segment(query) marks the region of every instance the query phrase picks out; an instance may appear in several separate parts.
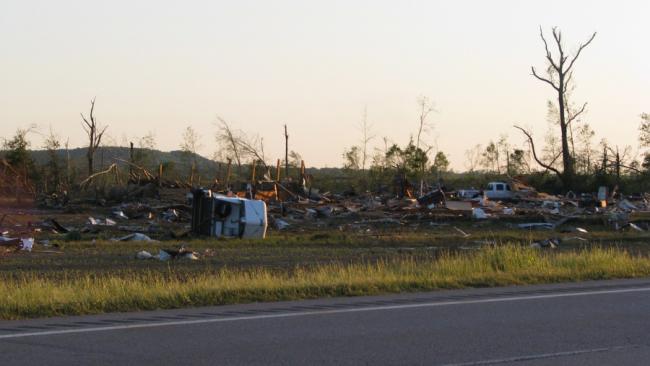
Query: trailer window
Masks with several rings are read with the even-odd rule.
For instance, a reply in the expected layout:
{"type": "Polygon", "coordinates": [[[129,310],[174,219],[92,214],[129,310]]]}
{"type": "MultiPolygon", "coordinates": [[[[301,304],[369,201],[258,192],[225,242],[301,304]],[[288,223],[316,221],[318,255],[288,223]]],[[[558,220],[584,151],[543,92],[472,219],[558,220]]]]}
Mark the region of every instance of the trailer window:
{"type": "Polygon", "coordinates": [[[499,191],[503,191],[504,189],[504,185],[502,184],[497,184],[496,186],[496,190],[499,191]]]}

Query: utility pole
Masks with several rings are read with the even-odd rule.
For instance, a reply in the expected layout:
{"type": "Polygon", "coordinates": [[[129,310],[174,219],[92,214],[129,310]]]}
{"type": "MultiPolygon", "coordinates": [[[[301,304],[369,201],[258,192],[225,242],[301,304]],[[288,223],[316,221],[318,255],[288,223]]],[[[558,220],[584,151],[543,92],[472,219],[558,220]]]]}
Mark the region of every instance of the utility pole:
{"type": "Polygon", "coordinates": [[[289,178],[289,164],[288,157],[289,153],[288,146],[288,138],[289,138],[287,130],[287,126],[285,123],[284,127],[285,139],[285,177],[289,178]]]}

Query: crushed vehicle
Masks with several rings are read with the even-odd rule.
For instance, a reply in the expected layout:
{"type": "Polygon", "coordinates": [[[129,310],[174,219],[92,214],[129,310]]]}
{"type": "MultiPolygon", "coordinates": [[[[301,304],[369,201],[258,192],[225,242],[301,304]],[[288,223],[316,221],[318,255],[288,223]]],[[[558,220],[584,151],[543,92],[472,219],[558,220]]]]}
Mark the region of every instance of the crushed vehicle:
{"type": "Polygon", "coordinates": [[[207,189],[195,189],[188,195],[192,208],[191,231],[196,234],[216,237],[237,238],[265,238],[268,224],[267,209],[265,202],[261,200],[255,200],[237,197],[232,197],[214,193],[207,189]]]}

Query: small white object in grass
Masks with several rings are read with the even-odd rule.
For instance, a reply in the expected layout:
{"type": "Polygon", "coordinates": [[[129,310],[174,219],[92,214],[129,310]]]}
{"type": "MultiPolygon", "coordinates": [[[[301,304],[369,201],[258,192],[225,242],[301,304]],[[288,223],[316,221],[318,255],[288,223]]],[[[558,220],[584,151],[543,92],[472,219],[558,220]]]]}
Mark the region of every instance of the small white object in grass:
{"type": "Polygon", "coordinates": [[[473,208],[472,210],[472,214],[473,218],[478,219],[487,219],[488,217],[487,213],[482,209],[480,208],[473,208]]]}
{"type": "Polygon", "coordinates": [[[283,230],[290,226],[290,225],[287,221],[280,219],[275,219],[275,225],[278,230],[283,230]]]}
{"type": "Polygon", "coordinates": [[[148,236],[144,234],[140,233],[133,233],[123,237],[110,239],[113,241],[157,241],[152,239],[148,236]]]}
{"type": "Polygon", "coordinates": [[[34,242],[34,238],[23,238],[22,240],[21,238],[22,244],[21,250],[25,250],[31,252],[34,242]]]}
{"type": "Polygon", "coordinates": [[[629,223],[629,226],[633,229],[641,232],[646,231],[637,225],[633,223],[629,223]]]}
{"type": "Polygon", "coordinates": [[[163,250],[159,250],[159,254],[155,257],[161,261],[167,261],[171,259],[171,255],[165,251],[163,250]]]}
{"type": "Polygon", "coordinates": [[[454,226],[454,229],[459,232],[459,233],[463,235],[463,237],[468,237],[471,235],[467,233],[457,227],[454,226]]]}
{"type": "Polygon", "coordinates": [[[183,258],[191,260],[197,260],[199,259],[197,255],[193,252],[188,252],[183,255],[183,258]]]}
{"type": "Polygon", "coordinates": [[[152,259],[153,257],[153,255],[147,251],[143,251],[145,250],[141,251],[136,254],[136,258],[142,260],[152,259]]]}
{"type": "Polygon", "coordinates": [[[117,210],[115,211],[113,211],[113,215],[118,218],[126,220],[130,219],[123,213],[125,212],[117,210]]]}

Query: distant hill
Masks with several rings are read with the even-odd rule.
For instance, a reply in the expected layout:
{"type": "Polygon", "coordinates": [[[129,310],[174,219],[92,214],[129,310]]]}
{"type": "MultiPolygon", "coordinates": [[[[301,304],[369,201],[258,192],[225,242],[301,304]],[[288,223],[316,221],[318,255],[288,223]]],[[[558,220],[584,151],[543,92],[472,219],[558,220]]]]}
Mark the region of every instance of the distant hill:
{"type": "MultiPolygon", "coordinates": [[[[160,163],[164,165],[165,177],[173,179],[187,179],[191,170],[192,155],[179,150],[173,151],[163,151],[152,149],[145,149],[135,148],[134,153],[136,164],[149,170],[152,174],[157,175],[157,170],[160,163]]],[[[306,173],[314,177],[314,183],[324,190],[346,190],[354,178],[341,168],[321,168],[307,167],[306,173]]],[[[94,167],[95,173],[104,170],[115,162],[122,170],[128,166],[126,162],[130,160],[130,149],[126,147],[105,146],[98,149],[94,158],[94,167]]],[[[59,165],[62,169],[68,156],[70,160],[71,176],[72,180],[79,180],[85,178],[87,170],[86,148],[74,148],[69,150],[61,149],[56,151],[59,158],[59,165]]],[[[210,179],[215,176],[224,177],[226,173],[226,164],[222,162],[221,169],[218,168],[220,163],[196,154],[197,168],[197,174],[205,179],[210,179]]],[[[238,178],[238,170],[236,166],[232,166],[231,175],[232,181],[245,181],[250,179],[250,162],[242,164],[241,178],[238,178]]],[[[50,159],[48,150],[30,150],[31,156],[37,166],[45,166],[50,159]]],[[[300,168],[292,165],[289,174],[292,178],[298,180],[300,173],[300,168]]],[[[258,167],[257,173],[258,179],[262,179],[263,170],[258,167]]],[[[275,174],[275,164],[270,165],[272,178],[275,174]]],[[[287,175],[283,168],[282,177],[287,175]]],[[[4,152],[0,150],[0,158],[4,152]]]]}
{"type": "MultiPolygon", "coordinates": [[[[158,150],[144,149],[139,149],[135,148],[135,154],[136,160],[147,168],[152,169],[160,163],[167,164],[172,164],[176,170],[183,171],[187,170],[191,167],[192,156],[187,154],[182,151],[171,151],[167,152],[158,150]]],[[[113,163],[118,163],[118,165],[126,165],[119,160],[129,161],[130,149],[126,147],[102,147],[95,153],[95,169],[99,170],[103,167],[107,167],[113,163]]],[[[71,166],[78,168],[85,168],[87,164],[85,148],[76,148],[67,150],[63,149],[58,150],[57,154],[63,162],[69,153],[71,166]]],[[[217,163],[200,155],[196,154],[197,167],[201,171],[208,171],[216,169],[217,163]]],[[[32,159],[39,165],[45,164],[49,161],[49,156],[47,150],[31,150],[32,159]]]]}

